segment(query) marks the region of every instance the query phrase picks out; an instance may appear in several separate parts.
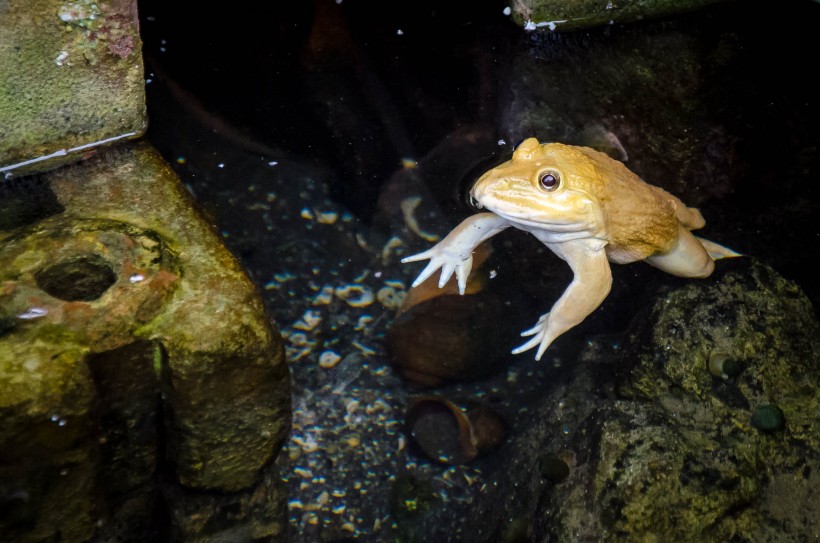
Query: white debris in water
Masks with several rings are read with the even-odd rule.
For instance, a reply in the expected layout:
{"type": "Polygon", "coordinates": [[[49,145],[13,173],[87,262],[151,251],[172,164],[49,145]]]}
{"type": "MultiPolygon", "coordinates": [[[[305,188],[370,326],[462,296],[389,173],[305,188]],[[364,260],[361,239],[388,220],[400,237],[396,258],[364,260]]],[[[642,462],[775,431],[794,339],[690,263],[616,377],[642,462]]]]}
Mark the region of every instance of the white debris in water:
{"type": "Polygon", "coordinates": [[[134,274],[129,277],[129,282],[132,284],[139,283],[137,282],[142,282],[145,278],[146,277],[142,274],[134,274]]]}
{"type": "Polygon", "coordinates": [[[63,65],[65,61],[68,57],[68,52],[62,50],[55,59],[55,62],[57,66],[63,66],[63,65]]]}
{"type": "Polygon", "coordinates": [[[48,314],[48,310],[44,308],[38,307],[31,307],[26,311],[16,316],[21,319],[27,320],[39,318],[46,316],[48,314]]]}
{"type": "Polygon", "coordinates": [[[558,24],[564,23],[569,20],[564,20],[544,21],[536,23],[531,20],[527,20],[523,29],[527,31],[532,31],[538,28],[544,27],[548,27],[550,31],[555,31],[558,24]]]}
{"type": "Polygon", "coordinates": [[[505,16],[509,16],[512,12],[511,8],[508,6],[504,8],[503,13],[505,16]]]}

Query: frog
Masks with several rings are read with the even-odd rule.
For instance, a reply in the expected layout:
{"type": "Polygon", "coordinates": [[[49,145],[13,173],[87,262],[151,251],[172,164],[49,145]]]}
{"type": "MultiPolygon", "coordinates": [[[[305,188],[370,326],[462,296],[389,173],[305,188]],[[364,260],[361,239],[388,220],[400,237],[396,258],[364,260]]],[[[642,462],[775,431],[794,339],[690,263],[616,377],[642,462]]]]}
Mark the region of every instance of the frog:
{"type": "Polygon", "coordinates": [[[455,274],[459,293],[463,295],[473,264],[472,254],[478,245],[509,227],[528,232],[569,265],[574,278],[548,312],[540,316],[535,325],[520,334],[529,340],[511,351],[514,355],[536,348],[535,360],[540,360],[547,349],[559,336],[579,324],[598,308],[610,292],[612,281],[610,263],[625,264],[642,261],[669,274],[685,278],[706,278],[712,274],[716,260],[742,255],[722,245],[696,236],[690,232],[705,227],[705,220],[698,208],[688,207],[678,198],[660,187],[647,183],[618,160],[592,148],[555,142],[542,143],[532,136],[519,144],[509,160],[490,169],[478,178],[470,190],[469,198],[478,213],[469,216],[432,248],[401,259],[403,263],[430,260],[411,285],[418,286],[440,269],[438,285],[442,289],[455,274]]]}

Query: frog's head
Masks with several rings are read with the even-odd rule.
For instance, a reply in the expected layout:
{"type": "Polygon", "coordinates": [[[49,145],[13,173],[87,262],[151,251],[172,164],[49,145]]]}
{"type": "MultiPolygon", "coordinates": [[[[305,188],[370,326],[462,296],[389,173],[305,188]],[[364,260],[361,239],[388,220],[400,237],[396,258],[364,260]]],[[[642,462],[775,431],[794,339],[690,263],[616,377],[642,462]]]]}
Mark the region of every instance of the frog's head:
{"type": "Polygon", "coordinates": [[[584,155],[571,146],[555,143],[541,145],[536,138],[528,138],[517,147],[510,161],[505,162],[483,174],[471,189],[470,196],[476,207],[485,208],[514,222],[547,230],[584,227],[593,227],[595,212],[591,213],[591,206],[596,209],[595,200],[589,193],[589,188],[585,178],[594,178],[593,166],[584,155]]]}

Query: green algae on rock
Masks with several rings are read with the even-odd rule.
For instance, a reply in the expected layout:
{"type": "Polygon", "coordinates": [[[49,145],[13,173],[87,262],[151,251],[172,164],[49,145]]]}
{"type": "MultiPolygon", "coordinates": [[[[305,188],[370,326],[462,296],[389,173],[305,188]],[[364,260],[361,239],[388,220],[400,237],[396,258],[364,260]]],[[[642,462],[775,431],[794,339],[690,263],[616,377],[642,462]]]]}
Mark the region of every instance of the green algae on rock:
{"type": "Polygon", "coordinates": [[[569,2],[562,0],[517,0],[513,5],[512,13],[513,19],[527,30],[534,30],[539,27],[551,30],[572,30],[616,23],[626,23],[651,18],[657,18],[695,10],[723,0],[625,0],[611,1],[589,0],[576,0],[569,2]]]}
{"type": "Polygon", "coordinates": [[[0,231],[0,315],[15,322],[0,337],[0,475],[2,495],[29,495],[30,499],[15,504],[13,515],[0,518],[0,540],[38,541],[60,532],[64,541],[85,541],[93,534],[111,538],[138,518],[147,538],[169,517],[179,540],[190,540],[225,530],[244,530],[256,537],[283,537],[285,496],[271,463],[288,433],[290,417],[289,381],[280,336],[272,329],[256,289],[212,228],[197,214],[190,197],[167,165],[147,144],[108,150],[86,161],[51,172],[43,178],[61,206],[50,215],[0,231]],[[150,517],[161,491],[170,510],[158,518],[150,517]],[[241,512],[225,518],[221,509],[241,512]],[[71,477],[42,477],[63,472],[71,477]]]}
{"type": "Polygon", "coordinates": [[[820,394],[816,385],[820,371],[818,327],[810,302],[795,285],[755,259],[744,258],[721,264],[710,282],[690,282],[670,288],[652,309],[637,317],[631,340],[622,357],[625,367],[620,383],[621,396],[627,400],[616,405],[617,417],[604,424],[596,485],[602,508],[612,511],[606,524],[608,533],[623,533],[636,540],[662,536],[670,541],[688,541],[694,533],[703,540],[742,539],[760,541],[800,541],[813,530],[806,520],[819,514],[818,501],[807,498],[817,491],[808,479],[796,474],[820,469],[820,394]],[[730,381],[717,380],[703,369],[712,350],[719,349],[743,365],[743,370],[730,381]],[[759,432],[753,425],[755,405],[776,404],[786,416],[766,421],[782,429],[782,434],[759,432]],[[794,499],[795,494],[806,498],[787,514],[774,513],[774,502],[794,499]],[[791,481],[791,489],[784,495],[785,481],[791,481]]]}
{"type": "Polygon", "coordinates": [[[816,385],[820,377],[820,329],[810,302],[797,286],[764,264],[747,257],[720,262],[710,279],[697,281],[668,280],[634,319],[625,337],[615,341],[608,337],[590,340],[576,363],[567,366],[566,375],[555,372],[555,384],[517,422],[522,431],[513,435],[482,472],[494,484],[460,511],[463,540],[500,540],[508,528],[504,520],[523,516],[529,520],[530,541],[647,541],[686,542],[742,540],[769,543],[808,541],[817,537],[816,518],[820,518],[820,392],[816,385]],[[573,458],[571,468],[559,485],[533,476],[542,466],[545,448],[561,458],[573,458]],[[782,427],[775,431],[762,431],[751,423],[755,410],[765,405],[776,405],[784,414],[782,427]],[[708,356],[718,350],[742,365],[742,371],[725,380],[707,371],[708,356]]]}
{"type": "Polygon", "coordinates": [[[0,148],[0,175],[15,176],[48,170],[65,163],[79,160],[99,146],[111,141],[139,137],[146,127],[143,62],[134,0],[7,0],[0,3],[0,148]]]}

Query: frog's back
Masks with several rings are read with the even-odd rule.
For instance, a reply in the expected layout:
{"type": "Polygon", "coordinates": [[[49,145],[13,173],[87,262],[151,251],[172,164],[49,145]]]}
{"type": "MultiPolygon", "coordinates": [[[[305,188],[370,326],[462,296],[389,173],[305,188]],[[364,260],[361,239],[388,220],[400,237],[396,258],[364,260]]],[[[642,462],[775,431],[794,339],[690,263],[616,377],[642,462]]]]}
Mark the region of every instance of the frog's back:
{"type": "Polygon", "coordinates": [[[587,147],[578,147],[579,151],[592,165],[598,180],[598,191],[595,195],[600,203],[605,223],[606,236],[609,242],[606,250],[610,260],[619,263],[626,263],[640,260],[652,255],[665,252],[671,248],[677,238],[679,225],[675,209],[674,198],[664,190],[646,183],[620,162],[603,153],[587,147]]]}

